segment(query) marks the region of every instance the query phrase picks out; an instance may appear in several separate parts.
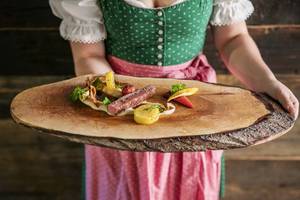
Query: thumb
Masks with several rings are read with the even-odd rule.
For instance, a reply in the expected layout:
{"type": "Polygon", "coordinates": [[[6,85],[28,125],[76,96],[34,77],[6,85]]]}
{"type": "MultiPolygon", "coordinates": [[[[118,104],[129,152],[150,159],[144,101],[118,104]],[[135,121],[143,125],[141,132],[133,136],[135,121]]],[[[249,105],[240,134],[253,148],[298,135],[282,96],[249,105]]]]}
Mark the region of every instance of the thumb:
{"type": "Polygon", "coordinates": [[[292,114],[294,113],[292,113],[293,111],[293,104],[290,99],[289,96],[289,94],[288,93],[283,91],[284,90],[279,90],[275,96],[275,97],[280,103],[284,108],[287,111],[292,114]]]}

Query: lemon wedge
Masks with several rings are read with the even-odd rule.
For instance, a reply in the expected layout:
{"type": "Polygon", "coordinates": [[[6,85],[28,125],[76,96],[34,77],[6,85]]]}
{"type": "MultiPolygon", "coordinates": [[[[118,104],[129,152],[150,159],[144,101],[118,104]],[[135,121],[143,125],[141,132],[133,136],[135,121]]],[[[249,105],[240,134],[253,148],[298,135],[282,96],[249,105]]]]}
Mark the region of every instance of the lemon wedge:
{"type": "Polygon", "coordinates": [[[187,88],[180,90],[175,93],[168,98],[168,101],[170,101],[176,98],[183,96],[190,96],[196,93],[199,89],[197,88],[187,88]]]}

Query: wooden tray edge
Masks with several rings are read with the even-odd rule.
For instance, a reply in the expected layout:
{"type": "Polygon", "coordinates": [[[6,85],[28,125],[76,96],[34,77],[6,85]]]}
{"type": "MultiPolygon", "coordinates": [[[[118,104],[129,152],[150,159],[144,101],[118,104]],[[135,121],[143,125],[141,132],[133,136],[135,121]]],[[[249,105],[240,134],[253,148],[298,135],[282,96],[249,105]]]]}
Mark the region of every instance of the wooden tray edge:
{"type": "Polygon", "coordinates": [[[283,135],[293,128],[294,122],[295,122],[289,114],[284,111],[280,105],[267,95],[254,93],[252,94],[255,95],[266,105],[268,109],[272,109],[271,114],[267,115],[260,119],[251,126],[250,127],[224,132],[207,135],[191,136],[174,137],[155,139],[124,139],[112,137],[95,137],[76,135],[60,131],[46,129],[39,127],[32,127],[21,121],[11,111],[11,115],[15,122],[29,128],[58,137],[66,139],[73,142],[81,143],[122,150],[141,152],[149,151],[160,152],[190,152],[210,150],[224,150],[240,148],[261,144],[275,139],[283,135]],[[254,132],[260,132],[258,134],[254,132]]]}
{"type": "MultiPolygon", "coordinates": [[[[13,120],[17,123],[29,128],[58,137],[66,139],[70,141],[75,142],[111,148],[120,150],[137,151],[178,152],[182,152],[184,151],[189,152],[211,150],[222,150],[240,148],[261,144],[279,137],[288,132],[293,126],[295,121],[292,118],[282,107],[278,102],[267,95],[253,92],[251,91],[252,95],[256,96],[261,102],[263,102],[267,109],[272,112],[268,115],[264,116],[258,120],[252,125],[248,127],[229,131],[206,135],[173,137],[154,139],[126,139],[111,137],[96,137],[77,135],[55,130],[50,130],[39,127],[34,127],[30,126],[16,117],[11,108],[10,110],[13,120]],[[260,132],[258,134],[254,132],[260,132]]],[[[203,82],[206,84],[221,85],[221,86],[241,88],[247,90],[245,88],[238,86],[233,86],[224,84],[203,82]]],[[[14,100],[18,95],[12,100],[11,106],[12,107],[14,100]]],[[[92,75],[85,75],[86,78],[92,75]]],[[[71,79],[63,80],[66,81],[71,79]]],[[[77,79],[78,77],[73,78],[77,79]]]]}

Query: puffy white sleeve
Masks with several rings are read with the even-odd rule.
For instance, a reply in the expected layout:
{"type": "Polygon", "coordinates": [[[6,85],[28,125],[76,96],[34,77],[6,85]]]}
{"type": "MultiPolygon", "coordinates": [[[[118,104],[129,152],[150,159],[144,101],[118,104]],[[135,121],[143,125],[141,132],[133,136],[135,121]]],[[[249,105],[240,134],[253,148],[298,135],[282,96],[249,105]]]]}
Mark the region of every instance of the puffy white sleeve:
{"type": "Polygon", "coordinates": [[[248,0],[214,0],[213,8],[213,12],[210,20],[210,24],[214,26],[217,26],[230,25],[234,23],[244,21],[253,13],[254,9],[253,4],[248,0]]]}
{"type": "Polygon", "coordinates": [[[106,32],[103,21],[102,12],[97,4],[97,0],[49,0],[50,6],[54,15],[62,19],[62,21],[59,28],[60,34],[64,39],[74,42],[89,43],[93,43],[98,42],[106,38],[106,32]]]}

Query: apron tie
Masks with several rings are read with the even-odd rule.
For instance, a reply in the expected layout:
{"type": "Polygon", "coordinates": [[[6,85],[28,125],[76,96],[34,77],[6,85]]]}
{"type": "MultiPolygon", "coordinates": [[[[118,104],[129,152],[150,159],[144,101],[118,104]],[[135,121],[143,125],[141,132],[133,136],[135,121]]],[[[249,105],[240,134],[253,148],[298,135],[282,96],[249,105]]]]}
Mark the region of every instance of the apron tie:
{"type": "Polygon", "coordinates": [[[216,72],[208,62],[206,56],[202,54],[200,54],[194,59],[190,65],[184,69],[178,70],[179,71],[174,71],[168,74],[167,77],[167,78],[192,80],[197,80],[205,82],[216,82],[216,72]]]}

